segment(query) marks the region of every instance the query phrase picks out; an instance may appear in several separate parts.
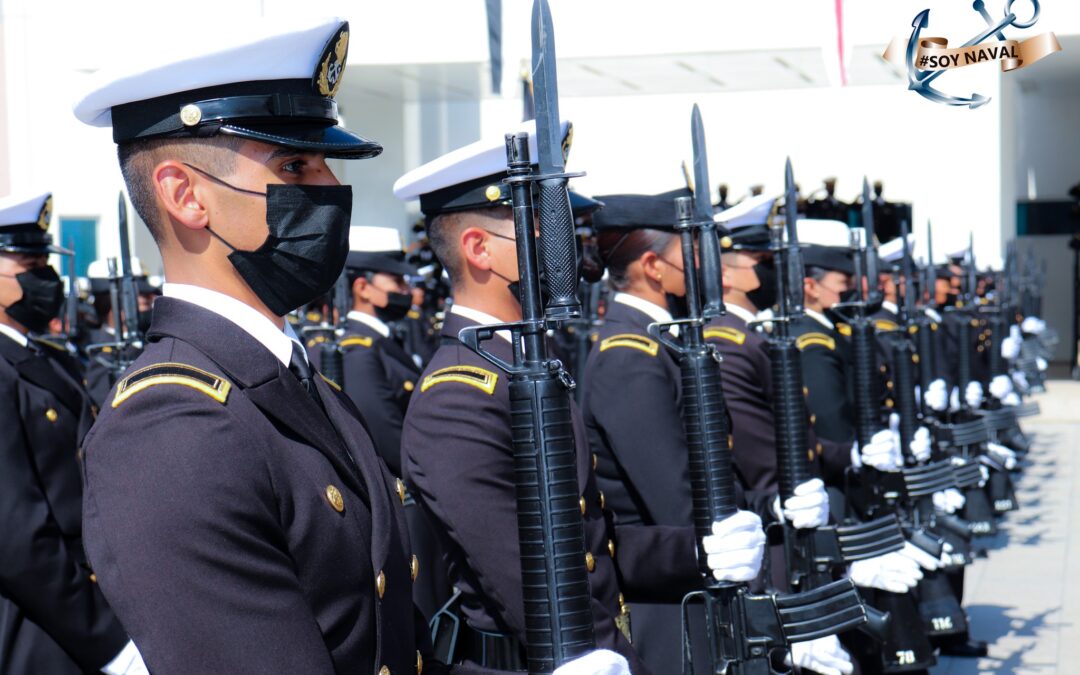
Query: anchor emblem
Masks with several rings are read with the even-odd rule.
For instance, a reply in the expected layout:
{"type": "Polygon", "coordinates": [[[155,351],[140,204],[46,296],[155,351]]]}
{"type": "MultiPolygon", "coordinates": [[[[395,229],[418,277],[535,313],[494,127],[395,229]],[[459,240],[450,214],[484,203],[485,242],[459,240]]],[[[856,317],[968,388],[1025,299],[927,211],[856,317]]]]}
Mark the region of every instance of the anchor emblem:
{"type": "MultiPolygon", "coordinates": [[[[974,109],[986,104],[990,98],[974,92],[970,97],[957,96],[945,93],[931,86],[932,82],[945,72],[944,70],[926,71],[920,70],[915,63],[921,32],[928,26],[930,9],[925,9],[916,16],[912,23],[913,30],[907,46],[906,55],[909,89],[915,91],[927,99],[948,105],[965,106],[974,109]]],[[[1037,22],[1040,11],[1039,0],[1031,0],[1033,11],[1031,18],[1025,21],[1020,21],[1018,16],[1011,10],[1015,0],[1007,0],[1003,19],[995,23],[986,8],[983,0],[974,0],[973,8],[987,24],[987,28],[966,42],[960,47],[970,47],[981,43],[992,36],[1001,41],[1005,40],[1003,29],[1011,26],[1023,29],[1029,28],[1037,22]]]]}

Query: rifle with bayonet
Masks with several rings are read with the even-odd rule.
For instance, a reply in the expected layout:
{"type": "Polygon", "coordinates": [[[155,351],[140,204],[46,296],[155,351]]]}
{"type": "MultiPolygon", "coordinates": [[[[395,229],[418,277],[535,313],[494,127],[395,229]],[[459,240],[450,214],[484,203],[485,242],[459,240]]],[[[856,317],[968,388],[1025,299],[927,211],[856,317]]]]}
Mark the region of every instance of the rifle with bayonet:
{"type": "Polygon", "coordinates": [[[120,258],[107,258],[110,287],[110,298],[113,316],[114,340],[110,342],[88,345],[86,351],[89,358],[110,369],[110,382],[116,382],[121,375],[134,361],[142,351],[144,344],[138,318],[138,292],[132,269],[126,199],[122,191],[119,195],[118,208],[120,258]]]}
{"type": "Polygon", "coordinates": [[[532,15],[532,58],[536,113],[536,145],[539,157],[537,174],[532,172],[527,133],[506,136],[508,176],[505,180],[511,191],[520,284],[521,321],[507,324],[469,327],[462,330],[458,340],[509,375],[517,509],[529,673],[545,673],[595,648],[590,588],[585,559],[584,529],[580,515],[571,398],[574,382],[558,360],[548,356],[546,330],[579,315],[577,256],[567,185],[573,175],[565,172],[561,145],[554,35],[550,11],[546,0],[535,0],[532,15]],[[489,352],[483,344],[501,330],[511,331],[515,355],[511,364],[489,352]],[[542,305],[540,265],[544,268],[548,302],[542,305]],[[533,225],[539,213],[539,254],[533,225]]]}
{"type": "MultiPolygon", "coordinates": [[[[82,329],[79,315],[80,298],[76,273],[75,254],[68,255],[67,266],[67,272],[68,282],[66,291],[64,331],[67,341],[73,344],[80,344],[82,329]]],[[[72,244],[68,241],[67,246],[68,250],[74,250],[72,244]]]]}

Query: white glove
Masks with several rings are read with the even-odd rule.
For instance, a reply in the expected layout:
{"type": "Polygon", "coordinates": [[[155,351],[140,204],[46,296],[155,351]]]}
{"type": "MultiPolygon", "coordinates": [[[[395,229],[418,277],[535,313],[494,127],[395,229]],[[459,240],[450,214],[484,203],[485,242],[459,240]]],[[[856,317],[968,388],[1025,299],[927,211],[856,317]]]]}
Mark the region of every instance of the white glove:
{"type": "Polygon", "coordinates": [[[923,462],[927,460],[931,457],[932,444],[929,430],[925,427],[919,427],[916,431],[909,445],[915,459],[919,462],[923,462]]]}
{"type": "Polygon", "coordinates": [[[794,487],[794,494],[783,503],[782,515],[797,529],[810,529],[820,527],[827,524],[829,515],[829,499],[822,479],[815,478],[794,487]]]}
{"type": "Polygon", "coordinates": [[[993,377],[989,385],[990,394],[994,397],[1000,400],[1013,391],[1012,383],[1010,379],[1007,375],[998,375],[993,377]]]}
{"type": "Polygon", "coordinates": [[[621,655],[613,651],[604,649],[597,649],[564,664],[553,671],[553,675],[632,675],[627,660],[621,655]]]}
{"type": "Polygon", "coordinates": [[[904,548],[896,553],[914,561],[922,568],[929,571],[933,571],[939,568],[941,565],[940,561],[936,558],[910,542],[904,542],[904,548]]]}
{"type": "Polygon", "coordinates": [[[948,396],[945,381],[939,378],[934,380],[927,386],[926,399],[927,406],[931,409],[940,412],[945,410],[948,405],[948,396]]]}
{"type": "Polygon", "coordinates": [[[1029,387],[1029,383],[1024,372],[1020,371],[1016,371],[1012,373],[1012,378],[1015,386],[1024,391],[1028,390],[1029,387]]]}
{"type": "Polygon", "coordinates": [[[935,508],[951,515],[964,506],[966,499],[963,494],[953,487],[942,491],[936,492],[932,496],[932,501],[935,508]]]}
{"type": "Polygon", "coordinates": [[[754,579],[758,574],[765,549],[766,539],[760,518],[757,514],[740,510],[731,516],[712,524],[712,535],[703,538],[703,547],[707,555],[707,564],[716,579],[722,581],[744,582],[754,579]]]}
{"type": "Polygon", "coordinates": [[[1011,330],[1010,335],[1002,339],[1001,346],[1001,356],[1007,360],[1015,360],[1020,353],[1022,341],[1022,337],[1018,335],[1019,331],[1017,328],[1015,336],[1011,330]]]}
{"type": "Polygon", "coordinates": [[[1016,467],[1018,459],[1015,452],[1009,447],[993,442],[987,442],[987,449],[1000,457],[1005,469],[1011,471],[1016,467]]]}
{"type": "Polygon", "coordinates": [[[1038,335],[1045,331],[1046,327],[1046,322],[1037,317],[1032,316],[1024,319],[1020,326],[1020,330],[1027,334],[1038,335]]]}
{"type": "Polygon", "coordinates": [[[843,648],[835,634],[809,641],[793,643],[787,665],[792,665],[824,675],[850,675],[854,670],[850,656],[843,648]]]}
{"type": "Polygon", "coordinates": [[[981,383],[973,381],[969,382],[965,390],[965,400],[970,408],[979,408],[983,400],[983,389],[981,383]]]}
{"type": "Polygon", "coordinates": [[[116,657],[100,670],[106,675],[149,675],[149,672],[140,654],[133,641],[129,640],[116,657]]]}
{"type": "Polygon", "coordinates": [[[899,451],[894,434],[891,430],[882,430],[874,434],[869,444],[864,448],[860,449],[857,440],[852,446],[852,465],[859,466],[866,465],[881,471],[890,471],[898,469],[901,464],[899,451]]]}
{"type": "Polygon", "coordinates": [[[979,467],[981,479],[978,485],[979,488],[983,488],[989,480],[990,476],[990,471],[988,467],[980,463],[979,467]]]}
{"type": "Polygon", "coordinates": [[[864,560],[853,562],[849,568],[849,577],[856,586],[879,589],[895,593],[905,593],[915,587],[923,575],[919,565],[916,561],[897,552],[893,552],[864,560]]]}
{"type": "Polygon", "coordinates": [[[1020,405],[1021,401],[1018,395],[1014,392],[1011,392],[1001,399],[1002,404],[1008,406],[1015,406],[1020,405]]]}
{"type": "Polygon", "coordinates": [[[1036,357],[1036,363],[1037,367],[1040,372],[1045,372],[1048,367],[1048,363],[1045,358],[1041,357],[1036,357]]]}

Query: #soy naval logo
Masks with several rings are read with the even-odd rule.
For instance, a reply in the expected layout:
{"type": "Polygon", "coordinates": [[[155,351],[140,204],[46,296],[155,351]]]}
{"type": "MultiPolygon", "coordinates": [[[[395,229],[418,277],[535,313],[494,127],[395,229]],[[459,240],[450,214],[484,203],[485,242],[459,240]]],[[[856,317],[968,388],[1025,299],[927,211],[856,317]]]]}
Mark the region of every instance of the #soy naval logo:
{"type": "Polygon", "coordinates": [[[975,0],[972,6],[986,24],[984,29],[960,46],[950,49],[946,37],[922,37],[922,31],[928,27],[930,10],[926,9],[916,15],[912,23],[913,30],[906,43],[901,39],[894,39],[882,55],[886,61],[906,68],[909,89],[934,102],[955,106],[979,107],[990,101],[989,97],[974,93],[969,96],[952,95],[934,87],[930,84],[949,70],[987,62],[999,62],[1003,72],[1024,68],[1061,49],[1060,44],[1052,31],[1023,40],[1006,38],[1003,32],[1006,28],[1030,29],[1039,19],[1040,7],[1039,0],[1029,0],[1031,7],[1030,18],[1023,19],[1013,11],[1014,0],[1006,0],[1003,19],[994,20],[986,8],[983,0],[975,0]]]}

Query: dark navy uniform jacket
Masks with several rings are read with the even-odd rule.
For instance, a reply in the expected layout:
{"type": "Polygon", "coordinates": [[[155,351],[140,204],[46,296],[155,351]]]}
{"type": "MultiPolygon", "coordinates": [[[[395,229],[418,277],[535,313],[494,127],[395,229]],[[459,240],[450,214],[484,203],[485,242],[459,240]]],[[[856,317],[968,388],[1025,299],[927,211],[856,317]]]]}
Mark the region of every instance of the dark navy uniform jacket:
{"type": "Polygon", "coordinates": [[[855,440],[854,380],[852,368],[850,340],[841,333],[842,328],[826,325],[807,313],[790,323],[790,329],[800,353],[804,385],[808,391],[806,400],[809,409],[815,417],[814,429],[819,438],[849,445],[855,440]]]}
{"type": "Polygon", "coordinates": [[[156,302],[146,350],[115,389],[85,444],[84,528],[87,552],[104,592],[154,673],[388,673],[444,672],[438,663],[418,663],[430,654],[426,627],[412,607],[412,578],[423,572],[412,562],[401,499],[405,492],[375,453],[372,442],[348,399],[325,381],[316,378],[325,413],[277,357],[232,321],[191,303],[165,296],[156,302]]]}
{"type": "Polygon", "coordinates": [[[343,350],[344,390],[360,411],[372,436],[377,451],[395,476],[401,476],[400,444],[403,421],[411,397],[420,377],[420,370],[395,338],[384,336],[368,324],[350,318],[346,325],[346,331],[339,344],[343,350]]]}
{"type": "Polygon", "coordinates": [[[82,486],[78,459],[80,443],[91,424],[94,413],[75,361],[62,349],[32,340],[27,348],[0,333],[0,523],[0,674],[42,673],[59,674],[96,671],[113,659],[127,642],[126,634],[95,583],[83,553],[81,512],[82,486]]]}
{"type": "MultiPolygon", "coordinates": [[[[732,416],[733,454],[736,463],[751,489],[775,494],[779,489],[778,461],[776,451],[776,424],[773,411],[774,390],[767,340],[762,334],[749,328],[746,320],[730,309],[727,314],[714,320],[705,330],[706,339],[716,345],[724,359],[721,366],[724,394],[732,416]]],[[[816,418],[810,413],[807,434],[807,454],[812,455],[824,480],[829,484],[842,485],[843,470],[850,462],[850,444],[837,444],[817,436],[815,429],[816,418]]],[[[804,381],[804,386],[812,392],[815,385],[804,381]]]]}
{"type": "MultiPolygon", "coordinates": [[[[453,312],[447,314],[443,329],[444,343],[432,358],[406,416],[402,447],[404,473],[411,492],[439,525],[449,557],[451,580],[463,592],[462,609],[469,625],[478,630],[512,634],[525,644],[525,631],[513,465],[509,391],[506,374],[455,340],[460,329],[477,323],[453,312]]],[[[583,515],[597,646],[618,651],[628,657],[633,673],[649,672],[615,624],[620,612],[619,594],[655,593],[658,588],[680,597],[685,588],[700,585],[692,532],[686,527],[613,527],[607,499],[598,487],[581,419],[575,414],[575,438],[578,450],[577,470],[583,515]]],[[[498,357],[512,362],[512,346],[498,336],[484,344],[498,357]]]]}

